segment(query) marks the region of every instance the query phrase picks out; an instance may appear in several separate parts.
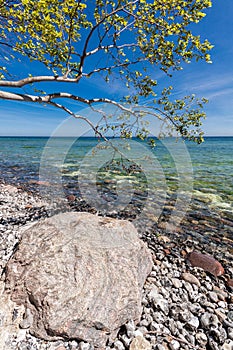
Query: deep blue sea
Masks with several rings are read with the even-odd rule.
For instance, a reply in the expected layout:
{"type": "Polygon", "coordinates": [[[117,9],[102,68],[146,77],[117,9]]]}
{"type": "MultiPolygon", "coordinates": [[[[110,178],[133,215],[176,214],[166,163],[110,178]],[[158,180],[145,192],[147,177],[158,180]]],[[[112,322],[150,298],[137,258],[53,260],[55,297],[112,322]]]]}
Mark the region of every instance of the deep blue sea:
{"type": "MultiPolygon", "coordinates": [[[[156,141],[157,146],[153,150],[145,143],[134,140],[131,144],[125,146],[118,140],[113,141],[113,148],[90,137],[76,139],[66,138],[51,139],[44,137],[0,137],[0,180],[12,184],[22,185],[31,189],[38,180],[46,182],[55,187],[57,182],[62,182],[62,186],[73,193],[78,192],[78,182],[93,183],[93,178],[96,186],[102,183],[114,183],[118,188],[118,196],[121,190],[126,194],[127,188],[131,189],[132,185],[135,181],[139,182],[146,192],[146,186],[157,191],[172,193],[190,193],[193,199],[197,200],[201,205],[206,206],[211,210],[222,214],[231,220],[233,219],[233,137],[206,137],[204,144],[198,145],[190,142],[186,143],[172,139],[167,139],[160,141],[156,141]],[[114,149],[119,146],[121,154],[114,149]]],[[[97,192],[93,191],[93,197],[97,192]]]]}

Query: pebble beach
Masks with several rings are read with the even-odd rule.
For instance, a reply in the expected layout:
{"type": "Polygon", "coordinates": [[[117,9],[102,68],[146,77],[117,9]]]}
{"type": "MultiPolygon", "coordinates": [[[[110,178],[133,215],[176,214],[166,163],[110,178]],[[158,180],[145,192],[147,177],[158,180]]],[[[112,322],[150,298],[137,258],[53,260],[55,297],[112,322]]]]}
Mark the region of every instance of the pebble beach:
{"type": "MultiPolygon", "coordinates": [[[[233,268],[231,237],[233,226],[231,219],[201,213],[193,208],[198,205],[194,201],[191,206],[180,226],[170,232],[164,229],[164,220],[160,221],[153,229],[140,231],[141,239],[146,242],[151,252],[153,260],[153,268],[144,285],[142,304],[142,314],[140,322],[136,325],[132,320],[123,326],[115,339],[107,344],[106,349],[125,350],[149,349],[162,350],[190,350],[194,349],[233,350],[233,290],[232,286],[233,268]],[[224,266],[224,274],[217,277],[199,267],[192,267],[187,259],[187,254],[194,250],[212,256],[224,266]]],[[[4,283],[4,269],[7,262],[13,253],[20,239],[23,227],[44,217],[48,217],[62,210],[95,211],[86,205],[79,198],[69,197],[66,203],[50,204],[41,198],[37,194],[16,186],[3,183],[0,186],[0,269],[2,277],[0,288],[1,293],[0,302],[0,329],[2,350],[66,350],[94,350],[94,345],[74,340],[49,342],[41,340],[30,335],[27,322],[18,326],[19,316],[23,311],[10,305],[6,306],[6,301],[3,297],[4,283]]],[[[166,210],[169,211],[169,203],[166,210]]]]}

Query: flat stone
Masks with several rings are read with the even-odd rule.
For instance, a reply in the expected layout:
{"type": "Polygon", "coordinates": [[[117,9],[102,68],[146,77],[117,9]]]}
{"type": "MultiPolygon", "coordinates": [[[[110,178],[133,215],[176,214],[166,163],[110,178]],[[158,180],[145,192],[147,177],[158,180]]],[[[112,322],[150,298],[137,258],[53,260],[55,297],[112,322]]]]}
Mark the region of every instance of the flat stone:
{"type": "Polygon", "coordinates": [[[195,276],[190,273],[187,273],[185,272],[181,274],[182,279],[189,283],[197,285],[199,288],[200,286],[201,285],[199,281],[195,276]]]}
{"type": "Polygon", "coordinates": [[[130,346],[129,350],[151,350],[152,348],[151,344],[143,337],[141,336],[136,336],[138,337],[134,338],[130,345],[130,346]]]}
{"type": "Polygon", "coordinates": [[[6,285],[12,300],[30,309],[33,319],[30,329],[30,333],[45,340],[68,339],[79,339],[92,344],[98,348],[103,348],[108,338],[115,335],[119,328],[129,320],[139,322],[142,310],[141,304],[142,290],[147,275],[151,272],[152,266],[151,254],[144,243],[138,237],[136,228],[129,221],[100,217],[87,213],[68,212],[59,214],[36,223],[25,229],[20,244],[8,263],[6,271],[6,285]]]}
{"type": "Polygon", "coordinates": [[[182,281],[177,278],[172,278],[171,281],[172,279],[173,286],[177,289],[181,288],[182,286],[182,281]]]}

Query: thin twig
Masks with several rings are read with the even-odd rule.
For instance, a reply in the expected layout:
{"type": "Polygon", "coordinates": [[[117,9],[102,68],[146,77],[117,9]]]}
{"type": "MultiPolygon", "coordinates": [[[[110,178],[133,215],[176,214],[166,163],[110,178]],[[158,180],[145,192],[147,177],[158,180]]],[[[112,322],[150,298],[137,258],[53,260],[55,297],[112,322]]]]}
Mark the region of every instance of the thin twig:
{"type": "MultiPolygon", "coordinates": [[[[192,344],[186,340],[179,338],[169,334],[169,335],[162,334],[158,334],[165,337],[163,338],[167,338],[169,337],[173,339],[179,341],[177,342],[181,342],[187,345],[188,345],[194,349],[202,350],[206,350],[203,348],[192,344]]],[[[157,334],[160,332],[156,331],[150,331],[146,332],[146,334],[157,334]]]]}

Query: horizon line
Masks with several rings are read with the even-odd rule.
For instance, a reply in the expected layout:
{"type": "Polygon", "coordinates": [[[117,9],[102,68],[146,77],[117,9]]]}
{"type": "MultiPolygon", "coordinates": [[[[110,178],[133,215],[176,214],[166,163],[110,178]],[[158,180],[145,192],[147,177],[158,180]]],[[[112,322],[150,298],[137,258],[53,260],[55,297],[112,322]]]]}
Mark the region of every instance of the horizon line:
{"type": "MultiPolygon", "coordinates": [[[[98,136],[77,136],[67,135],[61,136],[43,135],[0,135],[0,138],[40,138],[53,138],[51,137],[58,138],[90,138],[90,137],[94,138],[98,138],[98,136]]],[[[207,137],[233,137],[233,135],[208,135],[204,136],[204,140],[207,137]]],[[[177,136],[166,136],[163,138],[177,138],[177,136]]],[[[106,136],[106,138],[122,138],[118,136],[117,137],[111,136],[110,136],[106,136]]],[[[160,139],[156,136],[148,136],[147,139],[152,138],[156,138],[160,139]]],[[[134,136],[131,138],[139,138],[135,136],[134,136]]],[[[178,136],[178,138],[182,138],[182,136],[178,136]]]]}

